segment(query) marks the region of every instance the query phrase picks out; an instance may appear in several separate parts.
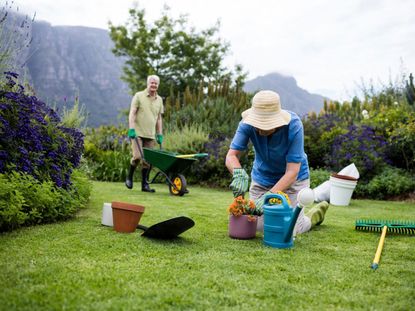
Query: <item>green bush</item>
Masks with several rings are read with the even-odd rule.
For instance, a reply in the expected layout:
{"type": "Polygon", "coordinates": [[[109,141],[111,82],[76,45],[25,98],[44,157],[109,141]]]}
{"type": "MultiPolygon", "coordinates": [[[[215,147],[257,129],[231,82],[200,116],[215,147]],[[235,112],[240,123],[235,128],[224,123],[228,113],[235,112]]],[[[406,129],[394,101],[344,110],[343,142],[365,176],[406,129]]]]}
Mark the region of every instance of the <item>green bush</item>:
{"type": "Polygon", "coordinates": [[[329,180],[331,174],[332,173],[324,169],[314,169],[310,168],[310,187],[313,189],[328,180],[329,180]]]}
{"type": "Polygon", "coordinates": [[[415,114],[412,107],[397,102],[393,107],[382,107],[375,113],[374,117],[366,121],[369,124],[377,129],[377,131],[381,132],[387,141],[387,153],[389,158],[392,162],[393,166],[410,170],[415,170],[415,114]]]}
{"type": "Polygon", "coordinates": [[[10,183],[6,175],[0,173],[0,232],[4,231],[11,230],[18,227],[24,223],[27,219],[28,215],[24,213],[23,208],[25,201],[23,196],[21,192],[17,189],[15,184],[10,183]]]}
{"type": "Polygon", "coordinates": [[[346,132],[344,128],[347,124],[334,114],[323,114],[318,116],[313,116],[303,119],[304,133],[304,148],[307,155],[310,167],[317,168],[322,168],[326,166],[326,161],[330,158],[331,150],[335,137],[346,132]]]}
{"type": "Polygon", "coordinates": [[[377,133],[374,128],[365,125],[357,126],[353,125],[349,127],[347,134],[339,135],[333,140],[332,150],[328,164],[333,171],[338,171],[351,163],[354,163],[358,169],[362,179],[369,180],[382,170],[388,160],[386,153],[386,143],[385,138],[377,133]]]}
{"type": "Polygon", "coordinates": [[[98,150],[94,155],[94,159],[87,159],[88,172],[88,177],[94,180],[105,181],[121,181],[125,180],[127,175],[130,163],[131,156],[128,151],[114,151],[108,150],[106,151],[98,150]]]}
{"type": "Polygon", "coordinates": [[[0,174],[0,232],[12,230],[22,226],[53,222],[67,219],[73,216],[78,210],[86,205],[91,191],[91,184],[83,173],[75,170],[72,176],[72,186],[68,189],[63,189],[55,186],[52,181],[39,181],[29,174],[14,172],[7,174],[0,174]]]}
{"type": "Polygon", "coordinates": [[[129,166],[131,155],[130,146],[126,132],[127,130],[120,125],[119,127],[111,126],[104,126],[94,129],[89,129],[86,131],[82,167],[83,171],[87,174],[89,178],[102,181],[122,181],[126,178],[129,166]]]}
{"type": "Polygon", "coordinates": [[[85,145],[90,144],[94,145],[96,149],[103,150],[122,151],[126,150],[129,144],[129,140],[127,134],[127,125],[121,125],[117,126],[109,125],[104,125],[97,128],[90,128],[86,130],[85,137],[85,145]]]}
{"type": "Polygon", "coordinates": [[[355,192],[357,197],[365,197],[373,199],[388,199],[392,197],[400,195],[409,193],[415,191],[415,176],[406,171],[405,170],[388,166],[379,174],[374,177],[368,183],[364,183],[358,182],[355,192]]]}
{"type": "Polygon", "coordinates": [[[165,132],[165,139],[162,145],[163,149],[175,152],[182,154],[191,154],[195,153],[204,152],[204,145],[209,139],[209,134],[203,127],[199,125],[194,124],[192,125],[186,125],[181,128],[174,128],[170,130],[166,129],[165,132]]]}
{"type": "MultiPolygon", "coordinates": [[[[190,183],[197,183],[211,186],[228,188],[231,181],[231,175],[225,165],[225,160],[227,152],[228,152],[231,140],[230,138],[210,138],[204,147],[204,151],[209,154],[209,156],[196,162],[190,169],[186,177],[190,183]]],[[[249,174],[251,171],[253,163],[254,155],[253,147],[250,145],[247,152],[243,152],[240,159],[241,165],[249,174]]]]}
{"type": "Polygon", "coordinates": [[[18,83],[18,74],[7,72],[0,79],[0,173],[5,173],[16,171],[30,174],[38,180],[46,182],[52,180],[57,187],[68,188],[71,183],[70,177],[74,168],[78,167],[83,150],[84,136],[80,130],[62,125],[61,119],[56,112],[35,96],[29,96],[22,85],[18,83]]]}
{"type": "Polygon", "coordinates": [[[215,137],[229,136],[233,134],[236,129],[241,118],[241,112],[249,107],[248,97],[240,95],[241,96],[234,96],[210,98],[205,99],[194,105],[189,104],[179,108],[181,109],[176,108],[166,123],[169,128],[182,128],[189,124],[195,124],[209,130],[210,136],[215,137]]]}

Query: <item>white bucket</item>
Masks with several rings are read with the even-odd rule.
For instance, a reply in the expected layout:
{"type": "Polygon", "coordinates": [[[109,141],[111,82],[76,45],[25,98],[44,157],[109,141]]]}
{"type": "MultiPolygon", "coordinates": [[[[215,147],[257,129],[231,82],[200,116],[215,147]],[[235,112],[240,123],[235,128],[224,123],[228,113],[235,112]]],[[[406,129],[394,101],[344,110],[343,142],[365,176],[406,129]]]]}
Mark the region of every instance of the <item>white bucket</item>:
{"type": "Polygon", "coordinates": [[[350,202],[353,192],[357,184],[357,181],[351,180],[342,179],[331,176],[330,179],[330,204],[338,206],[348,206],[350,202]]]}
{"type": "Polygon", "coordinates": [[[110,203],[104,203],[102,213],[102,225],[109,226],[113,227],[113,221],[112,208],[112,204],[110,203]]]}

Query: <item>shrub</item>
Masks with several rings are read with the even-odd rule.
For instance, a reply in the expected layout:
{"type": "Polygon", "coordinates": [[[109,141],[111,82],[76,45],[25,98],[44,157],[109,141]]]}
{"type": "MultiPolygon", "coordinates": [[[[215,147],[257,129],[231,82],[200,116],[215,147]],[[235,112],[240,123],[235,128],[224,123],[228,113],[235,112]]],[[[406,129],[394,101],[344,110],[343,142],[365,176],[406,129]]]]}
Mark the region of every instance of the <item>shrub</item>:
{"type": "Polygon", "coordinates": [[[188,104],[174,111],[166,123],[171,128],[181,128],[189,124],[196,124],[208,130],[211,137],[219,137],[232,135],[236,129],[241,118],[241,112],[249,107],[247,96],[241,94],[237,96],[232,96],[211,98],[207,98],[198,102],[193,105],[188,104]]]}
{"type": "Polygon", "coordinates": [[[355,190],[356,196],[361,197],[366,197],[374,199],[388,199],[394,196],[405,194],[415,191],[415,177],[405,170],[388,166],[381,173],[377,175],[367,183],[360,183],[359,181],[355,190]]]}
{"type": "Polygon", "coordinates": [[[24,198],[20,191],[15,186],[20,186],[9,182],[7,176],[3,174],[0,174],[0,231],[4,231],[11,230],[18,227],[24,223],[29,216],[23,212],[23,206],[25,202],[24,198]]]}
{"type": "MultiPolygon", "coordinates": [[[[211,137],[204,147],[204,151],[210,155],[208,157],[200,160],[191,167],[189,171],[189,178],[186,177],[190,182],[206,184],[211,186],[228,188],[231,181],[231,175],[225,165],[225,159],[230,145],[231,139],[226,137],[219,137],[213,138],[211,137]]],[[[250,145],[247,152],[242,153],[240,160],[242,166],[249,174],[252,168],[254,154],[253,147],[250,145]]]]}
{"type": "Polygon", "coordinates": [[[185,125],[181,128],[174,128],[171,130],[165,129],[165,139],[163,143],[163,149],[169,150],[183,154],[191,154],[195,153],[204,152],[204,145],[209,139],[209,135],[207,131],[203,127],[198,125],[193,124],[191,125],[185,125]]]}
{"type": "Polygon", "coordinates": [[[131,157],[128,151],[122,152],[118,151],[114,151],[106,150],[108,151],[97,150],[94,156],[94,160],[87,160],[88,164],[89,172],[88,176],[92,179],[102,181],[124,181],[126,178],[130,163],[130,159],[131,157]]]}
{"type": "Polygon", "coordinates": [[[83,147],[83,134],[77,129],[61,126],[59,117],[56,112],[34,96],[26,95],[23,86],[14,82],[18,75],[10,72],[6,74],[6,82],[1,85],[0,96],[0,173],[15,171],[27,173],[41,181],[47,181],[51,180],[59,187],[68,188],[71,183],[70,177],[73,169],[79,165],[83,147]]]}
{"type": "MultiPolygon", "coordinates": [[[[85,150],[85,152],[92,152],[91,148],[95,148],[97,150],[105,150],[120,151],[124,151],[129,148],[129,139],[127,135],[127,126],[120,125],[117,127],[113,125],[104,125],[97,128],[91,128],[86,130],[85,137],[85,145],[89,145],[89,150],[85,150]]],[[[94,156],[91,154],[86,154],[87,157],[94,156]]]]}
{"type": "Polygon", "coordinates": [[[404,103],[399,103],[397,101],[393,107],[383,107],[370,119],[366,122],[373,127],[384,136],[388,143],[387,148],[387,153],[394,166],[407,169],[415,169],[415,115],[413,109],[404,103]]]}
{"type": "Polygon", "coordinates": [[[334,114],[324,114],[318,117],[303,119],[304,129],[304,148],[307,155],[310,167],[317,168],[325,167],[327,159],[331,152],[331,148],[333,144],[334,138],[338,135],[345,133],[342,126],[344,122],[337,116],[334,114]]]}
{"type": "Polygon", "coordinates": [[[331,174],[332,173],[324,169],[314,169],[310,168],[310,187],[313,189],[328,180],[329,180],[331,174]]]}
{"type": "Polygon", "coordinates": [[[72,183],[69,189],[57,188],[52,181],[40,181],[35,179],[32,175],[25,173],[21,173],[14,171],[7,174],[0,174],[0,230],[1,232],[15,229],[22,226],[53,222],[67,219],[75,214],[78,210],[86,205],[91,191],[91,185],[82,172],[75,170],[73,174],[72,183]]]}
{"type": "Polygon", "coordinates": [[[87,174],[89,178],[102,181],[120,181],[125,180],[128,170],[131,156],[130,153],[130,146],[126,132],[127,130],[121,126],[100,126],[99,128],[93,129],[87,129],[85,137],[85,148],[83,156],[84,162],[82,168],[87,174]]]}
{"type": "Polygon", "coordinates": [[[337,171],[351,163],[355,163],[358,170],[363,179],[368,180],[378,172],[382,170],[384,163],[388,161],[386,154],[386,140],[381,136],[376,134],[373,128],[365,125],[359,126],[352,125],[346,134],[337,136],[334,140],[332,148],[331,156],[328,162],[329,166],[332,170],[337,171]]]}

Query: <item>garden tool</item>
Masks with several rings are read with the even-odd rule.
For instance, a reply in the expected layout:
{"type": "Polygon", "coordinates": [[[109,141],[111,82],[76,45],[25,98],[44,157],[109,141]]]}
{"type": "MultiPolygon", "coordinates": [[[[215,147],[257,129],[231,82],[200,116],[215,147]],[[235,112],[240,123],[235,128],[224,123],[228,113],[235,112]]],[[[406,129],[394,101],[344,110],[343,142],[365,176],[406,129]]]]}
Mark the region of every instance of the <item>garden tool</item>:
{"type": "Polygon", "coordinates": [[[145,231],[141,235],[145,237],[159,239],[173,239],[177,237],[177,236],[191,228],[195,224],[193,220],[189,218],[184,216],[174,218],[164,221],[160,222],[148,227],[138,224],[137,228],[145,231]]]}
{"type": "Polygon", "coordinates": [[[202,158],[208,156],[208,153],[199,153],[195,154],[191,154],[181,155],[176,155],[177,158],[202,158]]]}
{"type": "Polygon", "coordinates": [[[382,232],[377,249],[371,268],[375,270],[378,268],[381,255],[387,232],[399,234],[404,234],[415,235],[415,222],[406,221],[384,220],[368,220],[362,219],[360,220],[356,220],[355,229],[362,231],[369,231],[382,232]]]}

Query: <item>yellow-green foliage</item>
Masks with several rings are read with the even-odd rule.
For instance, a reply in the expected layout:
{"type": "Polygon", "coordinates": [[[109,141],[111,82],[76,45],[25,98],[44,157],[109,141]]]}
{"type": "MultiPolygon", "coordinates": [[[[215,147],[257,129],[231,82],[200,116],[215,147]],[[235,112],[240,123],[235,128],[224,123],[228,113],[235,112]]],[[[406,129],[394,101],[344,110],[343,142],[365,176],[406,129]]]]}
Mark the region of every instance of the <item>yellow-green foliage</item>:
{"type": "Polygon", "coordinates": [[[84,173],[74,169],[71,177],[72,181],[72,185],[69,189],[57,188],[52,181],[38,181],[31,175],[14,171],[8,174],[0,174],[0,232],[9,231],[22,226],[54,222],[67,219],[74,216],[79,209],[85,207],[89,199],[92,184],[86,177],[84,173]]]}
{"type": "Polygon", "coordinates": [[[242,91],[237,87],[230,87],[226,80],[221,82],[209,84],[206,95],[204,88],[200,88],[192,92],[188,89],[182,94],[175,95],[172,91],[165,101],[165,112],[163,116],[163,121],[171,127],[175,127],[182,128],[184,125],[193,124],[203,125],[209,132],[210,136],[232,136],[241,117],[241,112],[249,107],[250,95],[242,91]]]}
{"type": "Polygon", "coordinates": [[[79,98],[77,95],[75,99],[74,106],[70,109],[66,109],[68,108],[64,107],[61,122],[64,126],[71,128],[80,128],[84,126],[87,120],[86,107],[83,105],[80,106],[79,102],[79,98]]]}
{"type": "Polygon", "coordinates": [[[169,131],[165,131],[165,139],[163,144],[163,148],[167,150],[178,152],[182,154],[195,153],[202,152],[203,147],[204,143],[208,141],[209,137],[209,133],[200,125],[196,125],[184,125],[181,129],[175,128],[169,131]]]}

